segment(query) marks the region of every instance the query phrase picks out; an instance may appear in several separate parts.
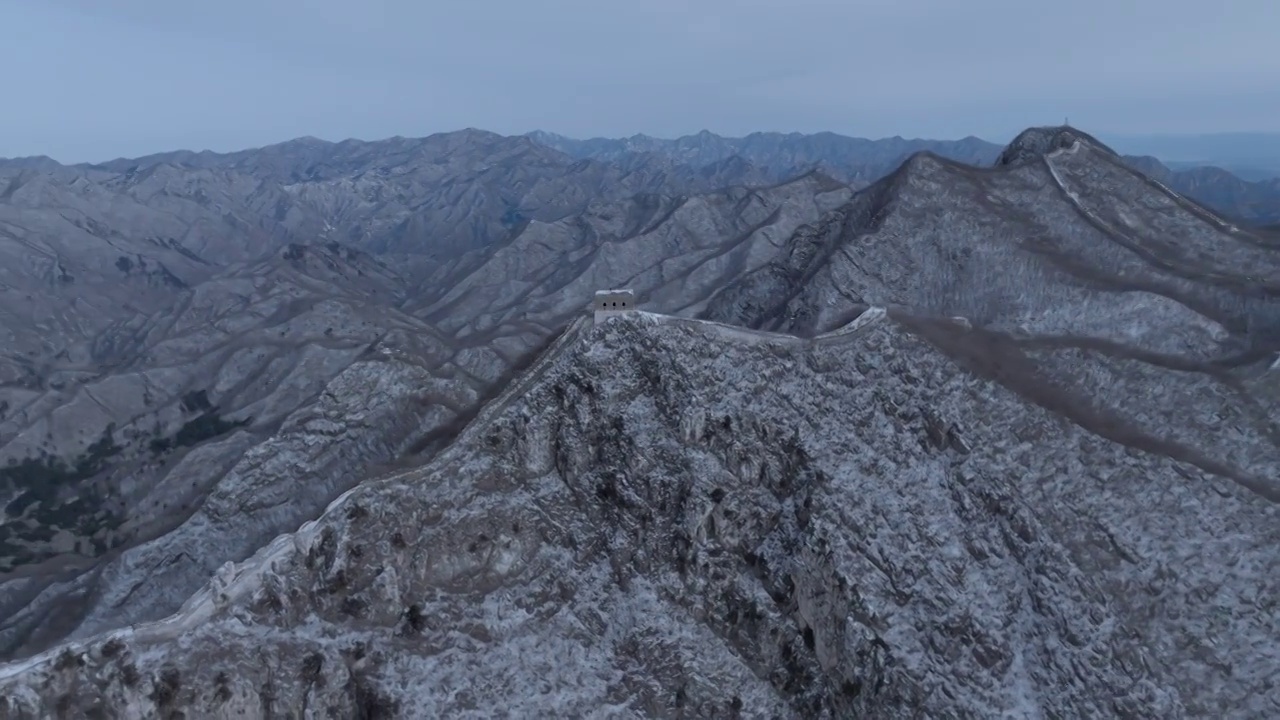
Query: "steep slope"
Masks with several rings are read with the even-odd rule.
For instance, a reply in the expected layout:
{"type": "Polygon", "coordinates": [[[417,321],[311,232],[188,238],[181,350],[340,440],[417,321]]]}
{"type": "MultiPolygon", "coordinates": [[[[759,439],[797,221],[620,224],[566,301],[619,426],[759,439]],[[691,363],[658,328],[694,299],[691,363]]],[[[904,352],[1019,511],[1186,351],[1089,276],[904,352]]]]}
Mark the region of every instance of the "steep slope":
{"type": "Polygon", "coordinates": [[[819,174],[811,174],[766,189],[737,187],[701,196],[640,195],[621,202],[597,202],[580,215],[553,223],[531,223],[505,245],[492,252],[433,302],[405,307],[460,337],[490,332],[549,331],[553,334],[578,312],[597,288],[625,286],[635,289],[646,306],[661,312],[693,314],[710,293],[738,274],[755,268],[772,256],[792,232],[850,198],[850,189],[819,174]]]}
{"type": "Polygon", "coordinates": [[[487,716],[496,708],[531,715],[754,717],[1137,716],[1265,715],[1280,699],[1268,684],[1280,661],[1269,627],[1278,617],[1269,587],[1276,574],[1274,506],[1218,480],[1192,476],[1180,462],[1098,438],[967,372],[875,309],[842,332],[805,341],[707,324],[642,317],[615,319],[559,352],[526,389],[423,468],[365,484],[336,500],[319,520],[278,539],[246,563],[226,569],[173,618],[77,643],[0,670],[7,716],[162,714],[175,710],[206,716],[265,716],[287,708],[339,716],[487,716]]]}
{"type": "Polygon", "coordinates": [[[383,255],[421,283],[409,289],[418,294],[438,292],[471,266],[458,264],[469,253],[482,255],[513,236],[530,221],[551,222],[582,213],[595,200],[623,200],[638,193],[697,194],[764,179],[756,169],[736,158],[699,168],[679,164],[660,154],[632,154],[614,162],[580,161],[530,141],[471,130],[416,139],[331,143],[308,138],[232,154],[178,152],[93,166],[64,167],[46,157],[0,161],[0,383],[40,383],[56,365],[74,362],[89,372],[100,362],[92,353],[97,336],[118,323],[132,323],[174,303],[182,291],[238,263],[249,263],[271,256],[288,243],[334,242],[383,255]]]}
{"type": "Polygon", "coordinates": [[[960,315],[994,329],[1080,334],[1133,343],[1158,352],[1185,349],[1208,357],[1272,338],[1279,329],[1280,245],[1255,232],[1237,228],[1125,166],[1112,152],[1075,130],[1042,129],[1025,133],[1003,153],[1004,163],[988,170],[963,166],[926,153],[914,156],[894,174],[862,192],[820,222],[801,229],[771,262],[716,295],[706,312],[711,319],[803,333],[833,328],[864,303],[900,305],[938,314],[960,315]]]}
{"type": "Polygon", "coordinates": [[[631,154],[614,162],[580,161],[525,139],[472,130],[414,139],[329,143],[309,138],[231,154],[177,152],[92,166],[65,167],[45,157],[0,161],[0,382],[40,382],[56,359],[93,368],[93,338],[115,323],[133,322],[173,303],[180,292],[233,264],[267,258],[289,243],[337,242],[382,255],[424,282],[413,291],[428,294],[450,284],[451,273],[468,271],[458,259],[506,241],[530,221],[552,222],[581,213],[595,200],[623,200],[638,193],[699,194],[734,185],[763,183],[764,175],[736,158],[698,168],[679,164],[659,154],[631,154]]]}
{"type": "Polygon", "coordinates": [[[1027,132],[1003,153],[1000,166],[986,171],[960,166],[929,155],[914,156],[897,174],[862,192],[819,224],[802,229],[775,260],[715,295],[704,316],[754,327],[810,334],[835,327],[868,304],[886,304],[930,316],[961,316],[981,343],[958,337],[948,325],[917,327],[961,361],[1036,402],[1107,438],[1177,457],[1271,499],[1280,499],[1275,454],[1280,433],[1275,407],[1280,395],[1271,368],[1280,347],[1280,245],[1265,234],[1238,229],[1131,169],[1089,136],[1072,130],[1040,129],[1027,132]]]}
{"type": "Polygon", "coordinates": [[[215,269],[195,253],[204,234],[240,233],[215,213],[201,213],[198,218],[181,218],[166,211],[124,198],[102,186],[102,174],[88,175],[60,167],[35,169],[0,165],[0,384],[40,385],[48,376],[53,362],[89,369],[94,362],[92,338],[113,324],[153,312],[169,304],[180,291],[212,275],[215,269]]]}
{"type": "Polygon", "coordinates": [[[395,460],[468,414],[492,379],[432,328],[391,308],[403,297],[404,282],[373,258],[345,248],[289,245],[276,258],[230,270],[187,291],[174,307],[97,338],[103,369],[79,381],[35,390],[0,388],[9,412],[0,424],[0,520],[0,648],[6,654],[35,650],[79,628],[109,627],[170,612],[226,560],[246,557],[270,538],[316,515],[328,500],[352,486],[370,466],[395,460]],[[296,492],[301,474],[306,477],[306,492],[296,492]]]}
{"type": "Polygon", "coordinates": [[[618,162],[580,161],[522,137],[508,137],[472,129],[417,138],[395,138],[372,142],[349,140],[333,144],[310,137],[238,153],[170,153],[133,160],[116,160],[93,169],[127,175],[152,173],[156,168],[177,167],[194,178],[223,177],[220,189],[209,192],[237,195],[234,202],[263,218],[282,224],[292,237],[332,239],[376,253],[425,254],[438,261],[503,238],[528,220],[553,221],[582,211],[588,203],[599,198],[620,199],[641,192],[704,192],[753,180],[750,167],[698,169],[676,165],[663,156],[651,154],[618,158],[618,162]]]}
{"type": "Polygon", "coordinates": [[[223,562],[241,560],[271,537],[315,516],[328,500],[360,480],[371,467],[434,449],[578,313],[596,288],[630,282],[672,310],[696,304],[722,282],[766,260],[793,230],[850,197],[847,187],[813,174],[778,187],[682,197],[643,195],[627,201],[595,204],[586,214],[554,223],[531,223],[509,243],[475,254],[475,270],[459,280],[456,264],[410,282],[386,261],[337,244],[288,244],[266,261],[234,265],[182,295],[171,308],[106,331],[95,340],[101,370],[65,386],[12,397],[10,418],[0,424],[0,452],[18,464],[0,499],[12,506],[0,535],[6,542],[0,600],[9,619],[0,624],[0,650],[12,656],[32,652],[58,639],[160,617],[173,610],[223,562]],[[288,492],[304,467],[312,489],[300,497],[288,492]],[[396,361],[369,360],[371,347],[394,350],[396,361]],[[445,299],[430,304],[422,285],[437,287],[445,299]],[[37,493],[34,484],[55,474],[58,482],[37,493]]]}

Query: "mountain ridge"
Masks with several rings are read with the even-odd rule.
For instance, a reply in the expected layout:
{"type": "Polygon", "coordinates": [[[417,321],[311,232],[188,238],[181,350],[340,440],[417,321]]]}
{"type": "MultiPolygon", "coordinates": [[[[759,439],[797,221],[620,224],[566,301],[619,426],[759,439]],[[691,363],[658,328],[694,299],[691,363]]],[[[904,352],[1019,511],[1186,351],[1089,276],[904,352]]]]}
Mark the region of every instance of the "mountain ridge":
{"type": "MultiPolygon", "coordinates": [[[[1280,242],[1191,203],[1074,128],[1031,128],[1002,151],[1009,163],[972,166],[927,150],[910,154],[890,173],[859,191],[814,171],[778,184],[710,189],[655,155],[584,162],[486,136],[424,193],[469,199],[454,255],[348,236],[299,238],[305,223],[282,220],[259,256],[206,268],[164,308],[128,315],[91,339],[110,370],[57,379],[64,388],[0,386],[0,446],[45,441],[30,418],[67,418],[52,440],[80,449],[127,445],[120,456],[85,460],[86,482],[150,501],[186,501],[178,526],[94,556],[85,567],[0,579],[0,638],[8,658],[41,657],[0,667],[11,715],[190,711],[259,714],[305,705],[339,715],[430,707],[438,714],[478,713],[496,686],[532,715],[612,707],[624,715],[908,717],[915,711],[1101,714],[1158,709],[1163,717],[1205,717],[1226,706],[1265,713],[1280,651],[1255,641],[1280,611],[1271,598],[1279,437],[1280,242]],[[506,202],[529,177],[549,188],[580,188],[578,199],[503,224],[506,202]],[[584,307],[595,289],[632,286],[645,313],[592,326],[584,307]],[[203,621],[155,641],[130,636],[127,625],[153,623],[194,602],[203,621]],[[537,665],[530,649],[554,639],[561,663],[537,665]],[[494,685],[504,668],[537,666],[517,684],[494,685]],[[224,599],[219,594],[253,566],[266,572],[224,599]]],[[[197,174],[159,165],[124,197],[199,209],[197,174]]],[[[302,183],[338,199],[385,163],[358,147],[302,183]]],[[[263,177],[288,177],[312,158],[267,158],[263,177]]],[[[739,176],[757,166],[740,158],[718,165],[711,177],[739,176]]],[[[419,187],[367,179],[360,193],[419,187]]],[[[51,509],[41,500],[18,510],[24,523],[51,509]]],[[[98,192],[83,173],[74,169],[60,181],[98,192]]],[[[440,157],[470,148],[456,137],[435,148],[440,157]]],[[[123,226],[90,237],[134,242],[123,226]]],[[[408,177],[440,171],[406,165],[408,177]]]]}
{"type": "MultiPolygon", "coordinates": [[[[435,292],[446,292],[471,274],[472,261],[482,267],[507,244],[477,240],[477,249],[418,278],[404,260],[317,237],[318,243],[281,242],[269,257],[210,269],[211,277],[175,292],[174,307],[131,318],[93,344],[125,364],[106,376],[82,378],[81,396],[99,397],[98,387],[112,387],[110,407],[121,417],[79,411],[75,400],[48,388],[0,398],[10,411],[0,421],[0,450],[22,463],[38,451],[37,463],[74,462],[114,421],[114,444],[126,448],[107,463],[147,500],[126,502],[122,528],[147,526],[153,513],[169,513],[162,536],[106,531],[78,520],[69,528],[107,546],[75,562],[76,570],[1,584],[0,647],[8,653],[30,652],[65,634],[168,611],[225,559],[240,559],[264,536],[292,529],[318,511],[313,503],[360,480],[364,467],[412,460],[416,453],[434,452],[530,352],[555,336],[566,313],[576,314],[585,303],[559,297],[564,279],[545,277],[546,310],[520,310],[518,296],[494,296],[510,322],[494,325],[465,313],[442,327],[425,319],[435,292]],[[251,496],[286,498],[290,474],[267,460],[272,452],[312,468],[319,498],[284,499],[274,508],[262,508],[251,496]],[[166,444],[192,423],[219,437],[192,436],[159,455],[159,465],[149,459],[148,443],[166,444]],[[198,481],[194,497],[182,496],[182,512],[173,510],[176,477],[184,473],[198,481]],[[202,393],[215,416],[180,410],[185,393],[202,393]],[[357,408],[375,395],[381,420],[363,420],[357,408]],[[360,359],[369,349],[394,353],[390,367],[360,359]],[[68,603],[53,626],[46,608],[56,602],[68,603]],[[251,425],[225,437],[223,424],[249,420],[251,425]],[[324,450],[342,436],[351,450],[324,450]],[[40,419],[51,412],[64,419],[55,425],[40,419]],[[137,581],[164,576],[163,584],[137,581]]],[[[530,248],[548,242],[560,252],[579,242],[591,259],[601,247],[609,264],[596,271],[619,281],[660,264],[700,262],[707,274],[721,270],[723,261],[696,256],[723,241],[719,234],[749,231],[735,242],[744,251],[786,236],[793,228],[847,195],[848,189],[813,175],[770,188],[732,190],[710,195],[638,195],[626,200],[592,197],[589,213],[546,223],[530,219],[510,231],[530,248]],[[651,251],[616,255],[617,242],[603,243],[600,233],[648,233],[651,251]],[[683,246],[693,253],[686,261],[671,249],[683,246]],[[743,201],[753,197],[761,209],[749,212],[743,201]],[[745,212],[751,223],[733,231],[745,212]],[[627,217],[641,224],[626,230],[627,217]]],[[[60,534],[49,540],[40,519],[66,504],[61,495],[25,511],[29,516],[5,528],[11,562],[61,557],[60,534]]],[[[528,254],[507,252],[517,268],[533,269],[528,254]]],[[[121,478],[83,479],[114,488],[121,478]]],[[[23,498],[25,487],[6,488],[1,490],[23,498]]],[[[562,272],[551,262],[543,272],[562,272]]]]}
{"type": "MultiPolygon", "coordinates": [[[[477,709],[468,696],[396,688],[409,669],[395,658],[419,654],[397,636],[454,649],[428,665],[464,688],[529,657],[518,651],[533,622],[563,624],[561,656],[591,657],[611,668],[642,662],[657,684],[614,687],[565,663],[537,669],[569,693],[525,694],[525,673],[506,692],[525,695],[523,708],[575,712],[603,703],[666,713],[683,706],[706,716],[785,714],[832,718],[853,712],[900,718],[920,709],[999,708],[1026,715],[1037,702],[1086,714],[1118,707],[1182,718],[1226,699],[1249,703],[1242,691],[1267,673],[1263,667],[1236,679],[1183,651],[1156,652],[1160,637],[1127,625],[1143,615],[1145,594],[1105,611],[1119,590],[1073,566],[1069,524],[1049,525],[1023,508],[1018,486],[987,475],[1012,447],[986,445],[975,412],[951,401],[916,407],[902,393],[960,392],[973,384],[946,364],[918,363],[936,351],[904,334],[891,314],[872,308],[829,349],[824,338],[784,340],[735,328],[639,315],[607,322],[549,357],[555,370],[536,378],[527,395],[464,432],[455,446],[429,465],[352,489],[332,502],[318,520],[274,541],[244,564],[226,567],[171,620],[101,636],[3,669],[15,718],[57,702],[84,710],[100,699],[138,713],[168,707],[245,709],[316,702],[353,712],[428,707],[443,714],[477,709]],[[796,403],[818,402],[783,382],[778,359],[793,358],[806,382],[831,383],[843,372],[874,379],[907,373],[895,385],[864,381],[864,415],[895,422],[859,421],[863,442],[882,443],[910,428],[922,441],[892,445],[891,462],[925,462],[924,476],[904,470],[900,501],[865,494],[861,503],[812,502],[840,495],[840,464],[851,460],[811,441],[771,437],[788,423],[741,407],[724,421],[687,382],[744,362],[741,373],[720,374],[721,393],[759,387],[749,370],[769,368],[776,392],[757,395],[766,408],[779,391],[796,403]],[[1022,627],[1005,629],[976,601],[952,619],[956,635],[913,632],[908,616],[939,611],[919,587],[951,582],[956,604],[975,593],[1001,608],[1010,582],[1033,597],[1022,627]],[[262,626],[283,648],[278,659],[319,656],[298,678],[268,682],[263,665],[212,653],[212,642],[239,644],[258,634],[226,633],[235,622],[262,626]],[[695,465],[707,479],[686,490],[646,476],[644,461],[628,449],[628,436],[664,455],[664,441],[706,448],[715,465],[695,465]],[[527,607],[544,608],[523,621],[467,613],[454,598],[463,591],[517,586],[532,583],[527,607]],[[917,534],[959,544],[952,559],[976,572],[1015,573],[1002,583],[955,580],[917,554],[884,555],[917,534]],[[380,576],[362,560],[370,553],[390,559],[426,541],[476,556],[461,568],[430,560],[410,577],[380,576]],[[630,596],[653,617],[667,617],[665,607],[719,592],[728,596],[702,610],[715,635],[637,620],[621,597],[630,596]],[[599,556],[571,534],[601,526],[584,520],[599,513],[637,541],[631,554],[599,556]],[[564,589],[548,586],[536,568],[559,557],[561,543],[585,564],[564,589]],[[927,502],[954,502],[961,525],[911,522],[923,492],[927,502]],[[486,643],[511,648],[467,679],[448,658],[479,651],[486,643]],[[1180,697],[1172,678],[1208,670],[1216,678],[1212,696],[1180,697]],[[943,676],[951,647],[976,653],[978,679],[943,676]],[[641,517],[665,499],[689,506],[670,527],[660,515],[650,531],[641,517]],[[367,629],[331,636],[303,616],[317,613],[323,628],[355,612],[367,629]],[[743,563],[761,568],[748,586],[727,585],[716,569],[743,563]],[[752,461],[741,445],[765,441],[783,445],[783,456],[752,461]],[[784,659],[786,671],[766,679],[742,667],[774,656],[784,659]],[[756,503],[780,503],[781,523],[757,528],[756,503]],[[444,593],[410,609],[416,583],[439,583],[444,593]],[[650,398],[661,424],[626,410],[637,398],[650,398]],[[475,483],[427,482],[425,477],[460,471],[473,474],[475,483]],[[554,415],[570,399],[588,402],[586,418],[554,415]],[[570,444],[558,422],[594,434],[595,442],[570,444]],[[632,429],[611,441],[592,427],[603,421],[632,429]],[[437,616],[455,617],[469,629],[454,640],[437,616]],[[874,540],[847,513],[884,523],[874,540]],[[882,549],[862,557],[843,531],[882,549]],[[989,538],[984,528],[992,511],[1008,525],[989,538]],[[1009,672],[1033,684],[1036,701],[1008,680],[1009,672]],[[584,518],[571,522],[556,503],[569,501],[584,518]],[[701,648],[697,662],[676,649],[691,641],[701,648]],[[549,536],[534,541],[528,527],[548,523],[549,536]],[[779,500],[751,488],[773,484],[779,500]],[[932,692],[947,677],[951,693],[932,692]],[[394,506],[400,519],[378,521],[394,506]],[[959,540],[941,539],[968,526],[959,540]],[[738,700],[722,693],[729,681],[738,700]]],[[[1056,425],[997,392],[1009,426],[1051,431],[1056,425]]],[[[1149,463],[1071,430],[1072,442],[1093,443],[1087,463],[1149,463]]],[[[1165,631],[1205,641],[1199,618],[1211,611],[1177,596],[1188,616],[1165,631]]],[[[1257,516],[1256,500],[1177,484],[1200,502],[1253,505],[1245,517],[1257,516]]],[[[1184,531],[1202,519],[1184,512],[1161,517],[1184,531]]],[[[1101,506],[1069,491],[1059,497],[1094,514],[1101,506]]],[[[1109,526],[1126,545],[1150,532],[1109,526]]],[[[1231,606],[1233,622],[1249,622],[1242,608],[1231,606]]],[[[1161,477],[1178,477],[1173,467],[1161,466],[1161,477]]],[[[1170,590],[1183,581],[1158,579],[1170,590]]]]}
{"type": "MultiPolygon", "coordinates": [[[[754,133],[738,138],[722,137],[708,132],[672,139],[662,139],[641,135],[623,139],[595,138],[579,140],[534,130],[529,136],[577,157],[610,158],[637,145],[651,152],[665,152],[676,159],[694,153],[702,159],[734,152],[778,175],[820,165],[837,179],[861,188],[889,174],[914,152],[925,151],[976,166],[999,162],[1001,154],[1018,143],[1017,138],[1002,146],[971,136],[958,140],[908,139],[897,137],[870,140],[829,133],[754,133]],[[808,158],[797,164],[796,156],[808,158]]],[[[1149,157],[1123,156],[1126,163],[1236,219],[1262,225],[1280,221],[1280,179],[1246,181],[1221,168],[1207,167],[1174,170],[1149,157]]],[[[1090,135],[1090,140],[1099,147],[1108,147],[1090,135]]]]}

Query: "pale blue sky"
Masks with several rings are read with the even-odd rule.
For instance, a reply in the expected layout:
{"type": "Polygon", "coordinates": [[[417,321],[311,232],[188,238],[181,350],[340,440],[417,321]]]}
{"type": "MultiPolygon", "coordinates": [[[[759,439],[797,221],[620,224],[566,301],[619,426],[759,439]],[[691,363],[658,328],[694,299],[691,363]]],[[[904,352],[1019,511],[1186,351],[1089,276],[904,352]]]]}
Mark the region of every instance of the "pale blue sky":
{"type": "Polygon", "coordinates": [[[232,150],[308,135],[330,139],[416,136],[471,126],[512,134],[540,128],[572,136],[648,134],[669,137],[706,129],[735,136],[757,130],[831,131],[860,136],[984,137],[1001,142],[1021,127],[1063,120],[1097,134],[1280,131],[1280,53],[1276,49],[1280,1],[1258,0],[1209,3],[1184,0],[1075,0],[1069,3],[992,0],[252,0],[0,0],[0,62],[5,69],[0,117],[0,157],[45,154],[65,162],[95,161],[180,148],[232,150]]]}

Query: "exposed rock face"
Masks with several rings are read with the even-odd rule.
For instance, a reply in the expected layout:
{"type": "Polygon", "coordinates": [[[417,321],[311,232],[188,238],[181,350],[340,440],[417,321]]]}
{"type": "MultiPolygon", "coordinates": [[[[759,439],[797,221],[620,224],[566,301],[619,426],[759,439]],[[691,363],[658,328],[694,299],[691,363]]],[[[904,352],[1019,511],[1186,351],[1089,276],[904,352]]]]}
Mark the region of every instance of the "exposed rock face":
{"type": "Polygon", "coordinates": [[[1278,617],[1268,589],[1277,571],[1275,506],[1225,480],[1194,477],[1177,461],[1099,438],[962,369],[936,349],[874,310],[845,332],[804,341],[702,324],[619,317],[566,345],[529,386],[424,468],[363,485],[335,502],[319,521],[278,539],[245,564],[226,570],[171,620],[123,631],[0,670],[9,717],[165,712],[174,709],[210,718],[309,710],[322,715],[484,715],[496,707],[530,715],[583,715],[608,709],[619,716],[798,717],[1039,716],[1211,716],[1229,707],[1250,716],[1269,714],[1280,657],[1265,628],[1278,617]]]}

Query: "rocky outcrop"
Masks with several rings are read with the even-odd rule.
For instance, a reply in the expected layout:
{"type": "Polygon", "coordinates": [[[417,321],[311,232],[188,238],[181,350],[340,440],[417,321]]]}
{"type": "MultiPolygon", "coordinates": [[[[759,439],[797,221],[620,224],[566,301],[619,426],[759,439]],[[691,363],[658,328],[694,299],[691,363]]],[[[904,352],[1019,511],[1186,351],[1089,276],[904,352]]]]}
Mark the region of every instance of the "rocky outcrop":
{"type": "Polygon", "coordinates": [[[1273,505],[1223,480],[1189,473],[1185,463],[1098,437],[965,370],[890,319],[869,319],[852,331],[808,341],[722,331],[711,325],[659,322],[644,316],[611,320],[562,353],[527,393],[421,469],[366,483],[334,502],[319,520],[275,541],[244,564],[227,568],[170,620],[119,631],[0,669],[8,717],[183,712],[212,717],[263,716],[287,710],[342,716],[481,716],[498,707],[527,714],[734,717],[909,717],[983,714],[1188,717],[1234,712],[1264,716],[1279,699],[1267,684],[1280,657],[1264,639],[1278,612],[1264,601],[1275,568],[1273,505]]]}

